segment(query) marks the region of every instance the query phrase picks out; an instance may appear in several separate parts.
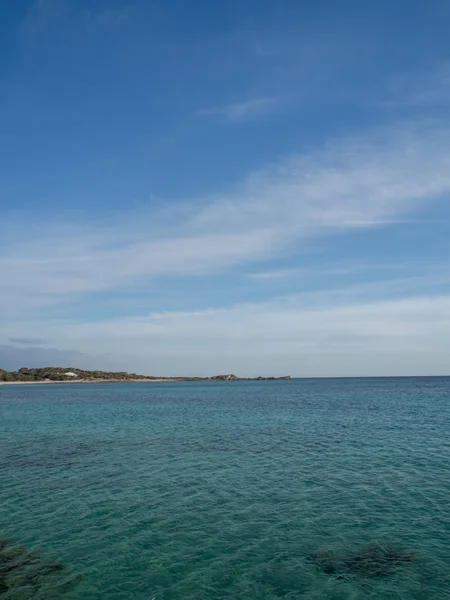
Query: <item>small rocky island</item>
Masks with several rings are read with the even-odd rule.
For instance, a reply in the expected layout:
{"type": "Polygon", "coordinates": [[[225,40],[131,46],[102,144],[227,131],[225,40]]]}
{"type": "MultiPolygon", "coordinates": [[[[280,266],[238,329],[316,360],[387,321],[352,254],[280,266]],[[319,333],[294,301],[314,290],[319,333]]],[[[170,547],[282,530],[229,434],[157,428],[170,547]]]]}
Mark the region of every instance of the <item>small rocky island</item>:
{"type": "Polygon", "coordinates": [[[233,374],[219,375],[208,377],[167,377],[147,376],[125,372],[93,371],[74,368],[51,367],[35,368],[28,368],[24,367],[16,371],[7,371],[0,368],[0,383],[48,383],[71,382],[147,382],[208,381],[261,381],[290,380],[291,376],[273,377],[240,378],[233,374]]]}

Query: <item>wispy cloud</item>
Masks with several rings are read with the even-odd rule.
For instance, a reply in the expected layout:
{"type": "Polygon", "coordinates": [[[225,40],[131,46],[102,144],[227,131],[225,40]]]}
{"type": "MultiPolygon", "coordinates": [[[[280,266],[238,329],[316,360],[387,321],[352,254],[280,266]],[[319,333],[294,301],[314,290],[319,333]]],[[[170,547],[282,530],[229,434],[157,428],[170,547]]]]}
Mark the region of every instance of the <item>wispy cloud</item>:
{"type": "Polygon", "coordinates": [[[188,207],[182,200],[168,219],[151,211],[123,216],[117,221],[67,224],[63,214],[52,222],[41,223],[30,240],[24,221],[17,226],[4,215],[4,229],[15,233],[4,240],[0,263],[0,311],[3,316],[20,313],[30,308],[45,310],[52,304],[83,294],[129,286],[156,277],[205,275],[219,272],[289,251],[291,245],[301,238],[305,241],[339,231],[348,231],[383,226],[397,221],[450,192],[450,132],[444,124],[428,124],[382,129],[360,138],[339,140],[308,155],[291,156],[270,167],[250,175],[243,183],[227,193],[211,198],[200,198],[188,207]]]}
{"type": "Polygon", "coordinates": [[[406,345],[408,339],[432,332],[444,342],[450,331],[450,296],[423,296],[390,300],[358,302],[341,299],[341,305],[328,302],[328,306],[314,307],[303,302],[300,295],[263,303],[238,305],[230,308],[176,313],[155,313],[145,317],[108,320],[100,323],[90,323],[81,328],[77,325],[66,329],[73,339],[82,336],[99,338],[120,336],[125,338],[131,336],[137,338],[154,337],[180,340],[185,339],[245,340],[256,347],[262,340],[285,344],[288,340],[297,347],[312,348],[321,342],[333,340],[337,334],[361,340],[367,345],[378,339],[385,344],[394,338],[399,338],[400,343],[406,345]],[[446,321],[445,332],[441,328],[446,321]]]}
{"type": "Polygon", "coordinates": [[[240,121],[261,118],[280,110],[283,104],[280,98],[272,97],[257,97],[238,102],[228,104],[228,105],[207,108],[198,110],[200,115],[211,116],[218,116],[224,118],[229,121],[240,121]]]}
{"type": "Polygon", "coordinates": [[[95,9],[91,7],[81,9],[69,1],[65,0],[36,0],[31,2],[24,21],[23,33],[28,34],[41,32],[42,33],[48,30],[48,28],[56,25],[63,26],[67,25],[67,21],[81,25],[93,25],[107,28],[124,24],[132,18],[137,11],[137,7],[132,5],[124,6],[101,8],[95,9]]]}
{"type": "Polygon", "coordinates": [[[289,278],[299,278],[300,275],[305,281],[312,276],[317,275],[319,271],[321,276],[334,276],[338,277],[378,271],[387,272],[401,270],[405,268],[405,264],[396,264],[391,261],[387,263],[352,260],[338,261],[321,263],[319,269],[317,265],[298,268],[292,267],[258,271],[250,273],[249,278],[258,280],[267,281],[289,278]]]}
{"type": "Polygon", "coordinates": [[[375,301],[341,290],[339,294],[327,296],[296,295],[265,302],[241,304],[220,309],[208,309],[195,311],[150,313],[146,316],[108,319],[101,322],[44,324],[47,334],[60,336],[73,348],[88,348],[96,354],[105,356],[109,352],[120,356],[124,364],[137,365],[141,371],[159,373],[193,373],[191,359],[195,358],[196,372],[210,373],[225,370],[242,372],[241,357],[246,356],[246,374],[258,374],[261,370],[280,374],[288,372],[294,375],[334,375],[441,374],[447,372],[450,355],[448,340],[450,333],[450,295],[417,295],[375,301]],[[178,355],[179,348],[188,347],[191,357],[178,355]]]}
{"type": "Polygon", "coordinates": [[[270,46],[263,44],[256,44],[254,47],[254,53],[257,57],[261,57],[262,58],[276,56],[277,52],[278,51],[274,48],[270,46]]]}
{"type": "Polygon", "coordinates": [[[269,271],[256,272],[249,275],[252,279],[267,281],[291,277],[296,277],[302,273],[302,269],[292,268],[286,268],[282,269],[278,269],[269,271]]]}
{"type": "Polygon", "coordinates": [[[11,343],[20,345],[37,346],[41,346],[45,344],[45,340],[44,340],[40,338],[18,337],[11,337],[9,340],[11,343]]]}
{"type": "Polygon", "coordinates": [[[432,106],[441,106],[448,107],[450,100],[450,61],[442,61],[438,66],[424,72],[417,72],[405,74],[397,77],[389,83],[388,96],[381,104],[388,107],[398,107],[405,106],[421,108],[426,108],[432,106]]]}

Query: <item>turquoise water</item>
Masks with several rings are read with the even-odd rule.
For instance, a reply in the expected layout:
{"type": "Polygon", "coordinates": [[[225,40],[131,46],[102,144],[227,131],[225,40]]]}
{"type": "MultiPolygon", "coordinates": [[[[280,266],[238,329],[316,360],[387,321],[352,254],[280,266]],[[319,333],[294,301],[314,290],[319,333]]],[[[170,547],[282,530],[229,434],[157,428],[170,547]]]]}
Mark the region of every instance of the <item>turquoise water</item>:
{"type": "Polygon", "coordinates": [[[450,378],[398,379],[299,380],[276,382],[63,385],[37,386],[0,386],[0,536],[40,553],[42,561],[62,562],[64,570],[26,580],[23,569],[14,570],[0,597],[21,600],[32,598],[172,600],[241,599],[405,599],[434,600],[450,598],[450,378]],[[344,557],[372,540],[415,552],[412,560],[382,577],[358,573],[326,573],[310,557],[316,552],[333,552],[344,557]]]}

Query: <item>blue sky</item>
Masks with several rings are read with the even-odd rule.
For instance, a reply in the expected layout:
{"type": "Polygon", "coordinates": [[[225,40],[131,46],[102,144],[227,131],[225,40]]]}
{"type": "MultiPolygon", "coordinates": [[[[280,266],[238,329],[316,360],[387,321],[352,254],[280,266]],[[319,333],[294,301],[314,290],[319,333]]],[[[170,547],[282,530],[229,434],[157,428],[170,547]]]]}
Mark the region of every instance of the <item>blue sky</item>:
{"type": "Polygon", "coordinates": [[[5,0],[0,7],[0,365],[5,368],[49,364],[134,370],[151,374],[289,374],[297,376],[449,374],[450,356],[450,41],[450,4],[447,0],[379,2],[342,1],[246,0],[222,2],[87,0],[5,0]]]}

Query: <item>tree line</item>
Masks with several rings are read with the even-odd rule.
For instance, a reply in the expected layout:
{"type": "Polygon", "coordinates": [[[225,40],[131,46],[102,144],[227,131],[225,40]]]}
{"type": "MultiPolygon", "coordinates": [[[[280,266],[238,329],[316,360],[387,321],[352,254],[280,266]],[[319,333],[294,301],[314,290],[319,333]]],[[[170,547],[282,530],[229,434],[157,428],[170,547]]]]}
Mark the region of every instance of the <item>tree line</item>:
{"type": "Polygon", "coordinates": [[[0,381],[12,382],[17,381],[43,381],[47,380],[56,381],[63,381],[80,379],[85,380],[116,380],[155,379],[155,377],[138,375],[134,373],[102,371],[96,370],[92,371],[79,369],[69,367],[67,368],[53,367],[31,368],[23,367],[16,371],[8,371],[0,368],[0,381]],[[73,373],[76,377],[66,374],[73,373]]]}

